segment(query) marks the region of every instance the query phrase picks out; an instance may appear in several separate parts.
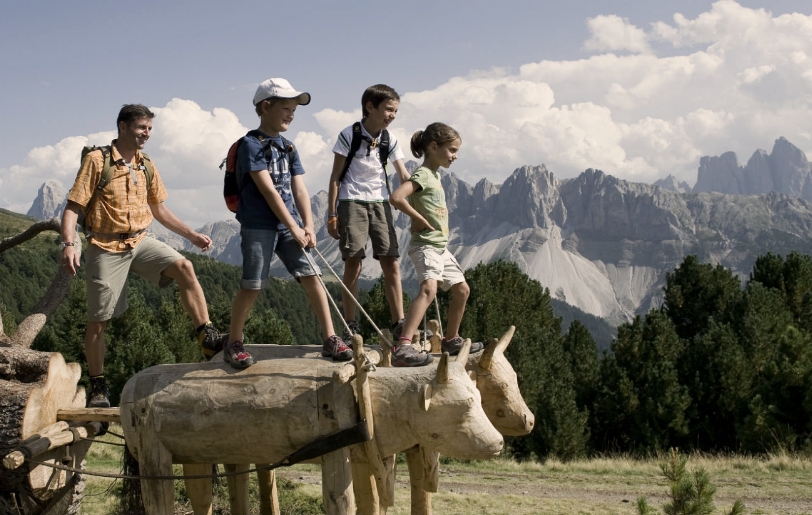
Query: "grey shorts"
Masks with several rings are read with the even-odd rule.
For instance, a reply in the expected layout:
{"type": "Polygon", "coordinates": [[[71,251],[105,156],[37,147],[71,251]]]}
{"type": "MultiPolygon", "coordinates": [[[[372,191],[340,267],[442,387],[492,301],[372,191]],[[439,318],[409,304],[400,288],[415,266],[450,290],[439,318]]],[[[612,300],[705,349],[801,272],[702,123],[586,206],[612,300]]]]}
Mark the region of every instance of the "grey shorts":
{"type": "Polygon", "coordinates": [[[127,278],[130,270],[156,285],[162,287],[169,285],[173,280],[161,273],[173,263],[185,258],[175,250],[151,236],[147,236],[133,249],[123,252],[110,252],[102,249],[95,245],[89,245],[86,254],[86,276],[88,307],[88,319],[92,322],[103,322],[120,315],[128,309],[127,295],[127,278]]]}
{"type": "Polygon", "coordinates": [[[362,258],[366,256],[365,250],[368,237],[372,240],[373,257],[377,259],[382,256],[399,257],[398,241],[394,225],[391,205],[387,202],[371,202],[339,201],[338,212],[340,231],[340,240],[339,245],[343,260],[350,258],[362,258]]]}
{"type": "Polygon", "coordinates": [[[409,256],[413,262],[418,280],[421,283],[429,279],[438,281],[438,285],[442,290],[447,291],[454,285],[460,283],[465,282],[465,278],[462,269],[453,255],[447,248],[441,249],[430,246],[414,246],[409,248],[409,256]]]}

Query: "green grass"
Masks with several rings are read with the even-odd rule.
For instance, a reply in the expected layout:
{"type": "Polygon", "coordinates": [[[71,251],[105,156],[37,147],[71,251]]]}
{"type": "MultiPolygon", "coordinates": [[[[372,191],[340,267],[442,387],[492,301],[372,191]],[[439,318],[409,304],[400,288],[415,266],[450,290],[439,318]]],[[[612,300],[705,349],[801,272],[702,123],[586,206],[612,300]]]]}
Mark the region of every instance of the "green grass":
{"type": "MultiPolygon", "coordinates": [[[[565,463],[554,459],[544,462],[519,462],[503,459],[475,462],[443,460],[440,469],[440,491],[432,496],[433,512],[446,515],[569,515],[578,514],[601,515],[636,515],[636,498],[644,496],[658,509],[666,499],[667,485],[660,468],[664,455],[642,460],[620,456],[596,458],[565,463]]],[[[715,500],[718,513],[729,510],[736,498],[744,501],[747,515],[812,515],[812,458],[787,454],[759,457],[692,454],[687,464],[692,470],[704,467],[717,490],[715,500]]],[[[277,470],[280,503],[284,514],[309,515],[321,513],[321,470],[317,465],[303,464],[277,470]]],[[[82,515],[112,515],[120,482],[88,476],[82,515]]],[[[86,468],[90,471],[119,472],[121,447],[94,444],[88,454],[86,468]]],[[[410,494],[405,463],[398,463],[395,505],[386,512],[391,515],[410,515],[410,494]]],[[[214,514],[228,515],[227,490],[223,479],[214,500],[214,514]]],[[[182,483],[176,483],[176,514],[190,514],[192,510],[186,499],[182,483]]],[[[259,513],[255,475],[251,476],[250,489],[253,513],[259,513]]],[[[108,435],[102,440],[120,442],[118,438],[108,435]]],[[[181,475],[180,466],[174,472],[181,475]]]]}

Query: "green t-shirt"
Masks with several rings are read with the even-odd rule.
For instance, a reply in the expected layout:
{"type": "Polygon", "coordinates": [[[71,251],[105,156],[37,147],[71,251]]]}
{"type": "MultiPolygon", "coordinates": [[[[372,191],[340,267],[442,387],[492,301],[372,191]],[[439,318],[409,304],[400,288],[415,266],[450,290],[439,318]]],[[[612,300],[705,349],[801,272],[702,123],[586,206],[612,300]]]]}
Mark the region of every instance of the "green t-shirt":
{"type": "Polygon", "coordinates": [[[448,211],[445,198],[445,193],[440,180],[439,172],[435,172],[421,165],[410,178],[419,188],[409,196],[409,201],[413,208],[425,218],[435,229],[434,231],[411,232],[412,236],[411,246],[431,246],[439,248],[446,248],[448,240],[448,211]]]}

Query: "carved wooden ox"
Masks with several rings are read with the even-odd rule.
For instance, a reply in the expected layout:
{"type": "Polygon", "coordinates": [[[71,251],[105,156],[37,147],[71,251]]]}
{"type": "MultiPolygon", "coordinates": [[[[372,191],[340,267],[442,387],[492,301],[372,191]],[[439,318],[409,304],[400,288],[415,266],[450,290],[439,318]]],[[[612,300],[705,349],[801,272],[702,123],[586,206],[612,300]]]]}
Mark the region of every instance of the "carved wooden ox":
{"type": "MultiPolygon", "coordinates": [[[[129,380],[122,393],[121,418],[126,441],[140,463],[142,475],[170,475],[172,463],[219,463],[242,464],[276,462],[317,438],[358,422],[359,417],[351,383],[332,381],[333,372],[343,365],[305,359],[279,359],[259,362],[245,370],[237,371],[218,363],[161,365],[142,371],[129,380]]],[[[380,368],[369,375],[377,447],[383,457],[416,445],[460,459],[479,459],[491,457],[501,451],[503,440],[482,411],[480,394],[462,366],[443,357],[438,366],[406,369],[380,368]]],[[[142,493],[147,512],[154,515],[171,513],[173,504],[172,482],[165,480],[143,480],[142,493]]],[[[341,511],[350,512],[354,508],[350,491],[350,474],[347,459],[343,470],[322,470],[335,487],[324,495],[348,498],[341,511]],[[335,484],[336,475],[345,479],[335,484]]]]}
{"type": "MultiPolygon", "coordinates": [[[[516,328],[512,325],[499,340],[492,340],[482,352],[467,356],[466,369],[474,380],[481,395],[483,408],[490,421],[501,434],[509,436],[522,436],[530,433],[534,425],[534,416],[525,403],[518,387],[517,375],[505,356],[504,352],[511,340],[516,328]]],[[[437,492],[439,481],[439,453],[418,446],[407,450],[405,454],[410,475],[412,515],[431,515],[430,492],[437,492]]],[[[381,511],[385,511],[386,506],[381,506],[381,511]]]]}

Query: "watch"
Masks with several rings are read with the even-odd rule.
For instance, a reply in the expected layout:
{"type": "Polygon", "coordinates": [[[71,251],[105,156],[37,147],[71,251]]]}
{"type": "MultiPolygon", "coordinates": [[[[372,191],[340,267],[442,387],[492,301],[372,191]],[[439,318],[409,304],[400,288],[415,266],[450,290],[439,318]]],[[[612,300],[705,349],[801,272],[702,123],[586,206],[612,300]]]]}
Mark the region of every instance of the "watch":
{"type": "Polygon", "coordinates": [[[59,243],[62,249],[69,247],[75,246],[75,243],[73,242],[66,242],[64,241],[59,243]]]}

